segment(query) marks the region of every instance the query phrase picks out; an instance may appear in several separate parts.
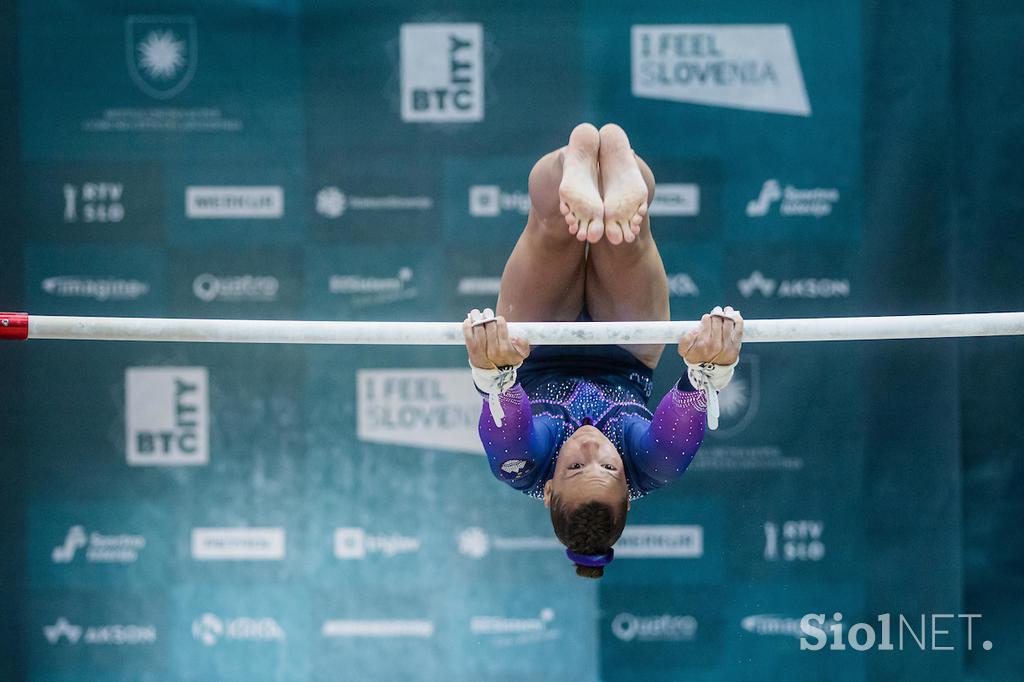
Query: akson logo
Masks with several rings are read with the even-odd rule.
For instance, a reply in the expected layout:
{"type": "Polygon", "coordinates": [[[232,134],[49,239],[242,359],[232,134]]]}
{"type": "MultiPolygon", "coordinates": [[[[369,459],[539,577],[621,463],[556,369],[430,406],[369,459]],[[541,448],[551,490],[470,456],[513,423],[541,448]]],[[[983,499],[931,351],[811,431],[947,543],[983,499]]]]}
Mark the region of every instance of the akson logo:
{"type": "Polygon", "coordinates": [[[789,25],[775,25],[636,25],[632,27],[632,94],[637,97],[803,116],[812,113],[789,25]]]}
{"type": "Polygon", "coordinates": [[[757,270],[748,277],[737,281],[737,288],[744,298],[751,298],[756,292],[766,297],[813,299],[842,298],[850,297],[851,287],[849,279],[807,278],[798,278],[782,280],[767,277],[757,270]]]}
{"type": "Polygon", "coordinates": [[[124,646],[155,644],[157,638],[157,628],[152,625],[118,624],[82,626],[71,623],[67,618],[62,616],[52,625],[43,627],[44,636],[51,646],[57,645],[63,640],[72,646],[81,643],[88,645],[101,645],[124,646]]]}
{"type": "Polygon", "coordinates": [[[206,465],[209,457],[209,415],[207,370],[203,367],[136,367],[125,370],[126,435],[127,464],[134,466],[161,466],[206,465]]]}
{"type": "Polygon", "coordinates": [[[400,26],[400,43],[401,119],[408,122],[472,122],[484,120],[483,28],[479,23],[411,23],[400,26]]]}

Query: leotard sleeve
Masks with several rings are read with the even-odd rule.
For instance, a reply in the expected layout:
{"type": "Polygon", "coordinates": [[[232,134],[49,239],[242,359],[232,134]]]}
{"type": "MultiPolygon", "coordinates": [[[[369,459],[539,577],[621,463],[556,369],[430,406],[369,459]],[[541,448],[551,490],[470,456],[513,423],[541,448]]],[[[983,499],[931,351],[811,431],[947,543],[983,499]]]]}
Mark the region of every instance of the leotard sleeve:
{"type": "Polygon", "coordinates": [[[631,467],[635,485],[645,492],[667,485],[682,475],[700,447],[705,433],[706,415],[706,399],[702,391],[681,390],[680,385],[690,388],[685,376],[662,398],[650,422],[640,417],[635,418],[625,425],[624,449],[631,460],[631,467]]]}
{"type": "Polygon", "coordinates": [[[498,396],[505,415],[501,427],[496,425],[489,408],[486,397],[484,397],[478,428],[478,432],[494,476],[517,490],[528,490],[533,487],[546,469],[554,448],[556,437],[550,425],[532,415],[530,400],[519,383],[498,396]]]}

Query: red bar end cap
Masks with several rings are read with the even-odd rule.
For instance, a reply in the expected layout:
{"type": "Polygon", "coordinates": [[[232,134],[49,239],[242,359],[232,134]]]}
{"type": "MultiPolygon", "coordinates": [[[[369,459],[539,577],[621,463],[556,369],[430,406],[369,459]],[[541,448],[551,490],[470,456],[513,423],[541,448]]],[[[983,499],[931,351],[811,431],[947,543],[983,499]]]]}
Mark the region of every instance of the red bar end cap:
{"type": "Polygon", "coordinates": [[[28,338],[28,321],[29,317],[27,313],[0,313],[0,340],[6,339],[13,340],[24,340],[28,338]]]}

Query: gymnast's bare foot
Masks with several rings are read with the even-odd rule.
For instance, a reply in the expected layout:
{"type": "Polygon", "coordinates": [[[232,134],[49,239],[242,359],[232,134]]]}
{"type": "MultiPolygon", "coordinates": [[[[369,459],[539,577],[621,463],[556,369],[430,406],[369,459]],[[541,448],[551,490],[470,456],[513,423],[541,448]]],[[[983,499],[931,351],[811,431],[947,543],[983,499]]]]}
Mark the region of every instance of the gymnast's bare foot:
{"type": "Polygon", "coordinates": [[[604,196],[604,224],[607,240],[613,244],[634,241],[639,233],[643,216],[647,210],[648,190],[625,132],[617,124],[606,124],[599,132],[600,142],[599,163],[604,196]]]}
{"type": "Polygon", "coordinates": [[[560,209],[568,225],[570,233],[576,236],[579,241],[598,242],[604,232],[604,220],[605,208],[597,186],[599,138],[598,130],[592,125],[585,123],[579,125],[572,131],[568,146],[563,149],[563,174],[559,189],[560,209]]]}

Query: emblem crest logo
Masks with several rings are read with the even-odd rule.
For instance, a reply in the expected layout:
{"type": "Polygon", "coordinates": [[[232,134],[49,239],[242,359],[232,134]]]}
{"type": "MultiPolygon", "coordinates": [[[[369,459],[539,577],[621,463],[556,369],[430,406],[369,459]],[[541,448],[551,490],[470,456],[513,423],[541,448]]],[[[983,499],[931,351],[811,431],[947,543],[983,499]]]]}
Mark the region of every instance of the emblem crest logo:
{"type": "Polygon", "coordinates": [[[169,99],[180,93],[192,81],[197,65],[197,32],[195,20],[188,16],[131,16],[126,19],[125,30],[127,67],[132,80],[141,91],[156,99],[169,99]]]}

